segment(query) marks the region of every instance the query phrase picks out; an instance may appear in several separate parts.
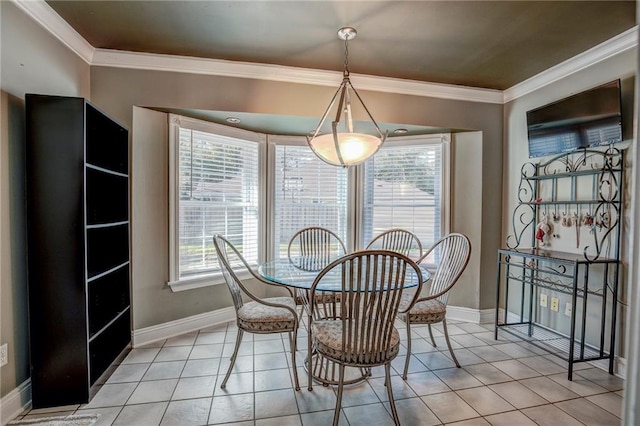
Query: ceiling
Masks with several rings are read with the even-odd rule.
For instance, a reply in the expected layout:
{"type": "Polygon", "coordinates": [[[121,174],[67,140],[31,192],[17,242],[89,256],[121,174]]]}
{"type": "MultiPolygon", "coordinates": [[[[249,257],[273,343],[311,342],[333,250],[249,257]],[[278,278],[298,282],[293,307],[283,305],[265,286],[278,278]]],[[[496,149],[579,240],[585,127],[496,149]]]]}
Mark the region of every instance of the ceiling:
{"type": "Polygon", "coordinates": [[[188,56],[337,71],[343,70],[344,46],[335,33],[343,26],[356,27],[358,35],[349,45],[349,68],[352,73],[501,90],[507,89],[635,26],[636,1],[271,1],[50,1],[48,4],[95,48],[188,56]]]}

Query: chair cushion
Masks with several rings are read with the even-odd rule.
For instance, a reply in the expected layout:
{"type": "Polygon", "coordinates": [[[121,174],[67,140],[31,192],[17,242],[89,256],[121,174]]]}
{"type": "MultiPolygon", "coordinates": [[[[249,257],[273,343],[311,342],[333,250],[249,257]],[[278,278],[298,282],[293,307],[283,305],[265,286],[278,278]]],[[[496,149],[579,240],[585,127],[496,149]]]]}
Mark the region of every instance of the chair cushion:
{"type": "MultiPolygon", "coordinates": [[[[399,315],[401,319],[406,321],[408,315],[408,320],[412,323],[427,324],[440,322],[445,318],[446,312],[446,305],[436,299],[430,299],[432,300],[421,301],[415,304],[408,313],[399,315]]],[[[400,306],[406,306],[411,302],[412,294],[403,294],[403,299],[400,306]]]]}
{"type": "Polygon", "coordinates": [[[311,329],[311,335],[316,349],[323,354],[331,358],[345,362],[360,365],[378,365],[394,358],[398,353],[400,341],[398,330],[394,327],[392,331],[391,340],[388,350],[386,352],[380,351],[373,352],[367,351],[362,351],[357,354],[352,354],[348,357],[343,348],[342,343],[342,336],[343,324],[341,320],[321,320],[312,322],[311,329]]]}
{"type": "MultiPolygon", "coordinates": [[[[237,312],[238,326],[242,329],[251,332],[269,332],[292,331],[295,326],[295,317],[288,309],[269,306],[253,301],[243,305],[237,312]]],[[[264,301],[285,305],[290,307],[295,310],[295,302],[293,298],[289,297],[275,297],[273,298],[265,298],[264,301]]]]}

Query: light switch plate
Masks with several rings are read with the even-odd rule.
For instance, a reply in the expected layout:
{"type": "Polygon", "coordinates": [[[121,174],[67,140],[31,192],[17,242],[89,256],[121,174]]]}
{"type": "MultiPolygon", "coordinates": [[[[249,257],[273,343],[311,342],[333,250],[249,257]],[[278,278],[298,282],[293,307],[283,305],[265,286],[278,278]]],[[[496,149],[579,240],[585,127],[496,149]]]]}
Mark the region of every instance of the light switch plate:
{"type": "Polygon", "coordinates": [[[572,314],[572,304],[569,302],[568,301],[565,305],[565,315],[570,317],[572,314]]]}
{"type": "Polygon", "coordinates": [[[547,294],[540,294],[540,299],[539,297],[540,302],[540,306],[545,308],[548,307],[548,303],[547,294]]]}
{"type": "Polygon", "coordinates": [[[8,362],[8,345],[7,343],[0,345],[0,367],[6,365],[8,362]]]}

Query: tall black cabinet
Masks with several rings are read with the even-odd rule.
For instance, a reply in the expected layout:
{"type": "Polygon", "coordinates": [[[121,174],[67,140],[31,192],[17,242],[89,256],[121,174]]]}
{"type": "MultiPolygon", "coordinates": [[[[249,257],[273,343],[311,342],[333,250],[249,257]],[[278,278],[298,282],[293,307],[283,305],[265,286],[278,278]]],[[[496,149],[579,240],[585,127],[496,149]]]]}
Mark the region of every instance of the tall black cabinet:
{"type": "Polygon", "coordinates": [[[129,192],[128,131],[82,98],[35,95],[27,94],[26,102],[27,161],[26,165],[29,305],[32,403],[34,408],[84,403],[88,402],[92,386],[130,343],[131,334],[130,315],[129,192]]]}

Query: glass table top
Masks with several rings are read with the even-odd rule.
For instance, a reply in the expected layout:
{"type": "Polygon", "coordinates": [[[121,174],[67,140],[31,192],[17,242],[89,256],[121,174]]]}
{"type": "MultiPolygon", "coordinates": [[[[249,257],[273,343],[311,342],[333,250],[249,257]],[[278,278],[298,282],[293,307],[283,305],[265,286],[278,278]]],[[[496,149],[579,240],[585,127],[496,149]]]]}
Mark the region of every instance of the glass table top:
{"type": "MultiPolygon", "coordinates": [[[[278,284],[301,289],[310,289],[315,279],[322,269],[322,265],[307,258],[285,258],[268,261],[262,264],[258,267],[258,274],[268,281],[278,284]]],[[[340,268],[335,268],[325,276],[316,289],[326,291],[341,291],[342,289],[340,268]]],[[[418,282],[415,272],[412,268],[407,268],[407,279],[405,283],[405,288],[417,286],[418,282]]],[[[429,272],[424,268],[420,266],[424,283],[430,278],[429,272]]]]}

